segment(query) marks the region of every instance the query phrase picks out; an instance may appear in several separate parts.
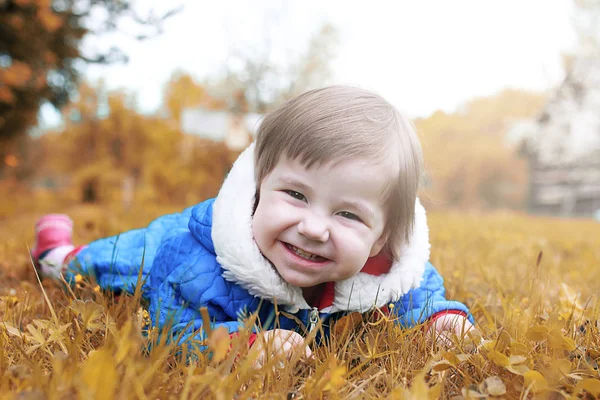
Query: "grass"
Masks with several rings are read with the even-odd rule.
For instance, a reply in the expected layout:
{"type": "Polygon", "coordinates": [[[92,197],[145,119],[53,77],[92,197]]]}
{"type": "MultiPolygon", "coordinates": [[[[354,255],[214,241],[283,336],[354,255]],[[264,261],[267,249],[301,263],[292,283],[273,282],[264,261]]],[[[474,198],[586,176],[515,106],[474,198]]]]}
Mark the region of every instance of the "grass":
{"type": "MultiPolygon", "coordinates": [[[[0,398],[43,399],[96,398],[100,399],[259,398],[480,398],[494,396],[508,398],[592,398],[600,395],[600,383],[597,363],[600,353],[597,294],[600,288],[600,224],[591,221],[539,218],[509,213],[482,214],[430,213],[429,219],[432,248],[431,260],[445,277],[448,297],[468,304],[477,320],[481,335],[458,340],[449,348],[438,347],[418,329],[401,331],[391,320],[349,317],[338,323],[329,346],[316,349],[314,359],[295,362],[269,359],[261,370],[253,367],[255,355],[246,348],[247,332],[232,341],[219,330],[212,331],[208,343],[214,355],[196,354],[192,363],[181,362],[173,348],[159,343],[149,354],[142,350],[156,334],[143,335],[146,317],[136,296],[115,298],[99,292],[93,285],[82,281],[71,294],[50,283],[38,284],[26,249],[33,244],[33,224],[41,212],[2,217],[0,233],[0,398]]],[[[75,240],[80,243],[146,224],[154,217],[173,210],[147,208],[115,213],[101,207],[77,207],[66,210],[75,220],[75,240]]]]}

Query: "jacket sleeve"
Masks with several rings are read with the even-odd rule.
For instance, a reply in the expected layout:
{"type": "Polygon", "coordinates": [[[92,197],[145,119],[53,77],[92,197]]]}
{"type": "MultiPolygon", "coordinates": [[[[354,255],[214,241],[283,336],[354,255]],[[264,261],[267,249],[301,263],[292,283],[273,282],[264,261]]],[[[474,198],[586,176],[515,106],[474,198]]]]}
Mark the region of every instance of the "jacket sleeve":
{"type": "Polygon", "coordinates": [[[97,240],[84,247],[69,264],[65,275],[67,282],[73,282],[75,274],[81,274],[94,277],[96,281],[102,289],[118,293],[123,291],[133,293],[137,284],[140,268],[142,268],[142,282],[145,281],[152,266],[157,250],[165,235],[175,229],[186,227],[191,215],[191,207],[182,212],[163,216],[155,220],[145,228],[133,230],[114,236],[97,240]]]}
{"type": "Polygon", "coordinates": [[[394,312],[398,317],[398,323],[404,327],[411,327],[425,322],[431,318],[446,312],[457,314],[462,314],[468,318],[470,322],[474,323],[474,319],[465,305],[457,301],[453,301],[445,299],[445,289],[443,283],[443,279],[432,264],[428,262],[425,269],[422,282],[420,286],[411,290],[394,303],[394,312]]]}
{"type": "Polygon", "coordinates": [[[156,255],[155,264],[149,276],[151,285],[149,312],[153,324],[162,335],[168,334],[167,341],[201,350],[205,349],[203,341],[206,337],[203,327],[203,321],[200,308],[207,308],[213,330],[222,325],[231,334],[238,332],[243,325],[243,316],[257,308],[258,300],[239,286],[223,279],[223,271],[212,250],[198,241],[188,229],[178,229],[168,234],[156,255]]]}

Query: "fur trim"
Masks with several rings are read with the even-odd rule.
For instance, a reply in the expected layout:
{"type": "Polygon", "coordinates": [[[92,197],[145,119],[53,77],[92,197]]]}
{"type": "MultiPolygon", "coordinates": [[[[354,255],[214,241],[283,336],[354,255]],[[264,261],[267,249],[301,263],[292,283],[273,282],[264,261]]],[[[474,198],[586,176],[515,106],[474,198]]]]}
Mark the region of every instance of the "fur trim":
{"type": "MultiPolygon", "coordinates": [[[[301,289],[291,285],[283,280],[272,265],[261,253],[253,239],[252,228],[252,214],[255,198],[254,157],[254,144],[251,144],[240,156],[234,164],[215,201],[213,208],[212,238],[218,261],[223,268],[225,279],[238,284],[246,289],[253,295],[296,309],[311,308],[303,297],[301,289]]],[[[345,310],[363,312],[375,306],[379,307],[396,300],[410,290],[420,285],[426,264],[429,258],[429,241],[425,210],[417,199],[415,207],[415,225],[410,245],[403,249],[401,259],[394,261],[389,273],[379,276],[360,273],[350,279],[336,283],[334,301],[330,312],[345,310]]]]}
{"type": "Polygon", "coordinates": [[[256,187],[254,173],[254,144],[251,144],[237,159],[218,194],[213,206],[213,214],[212,237],[218,261],[224,269],[224,275],[225,279],[239,284],[246,289],[253,295],[270,300],[277,299],[278,304],[287,305],[293,305],[299,308],[310,308],[303,297],[301,289],[293,286],[283,280],[272,265],[261,253],[253,238],[252,227],[252,215],[255,198],[256,187]]]}

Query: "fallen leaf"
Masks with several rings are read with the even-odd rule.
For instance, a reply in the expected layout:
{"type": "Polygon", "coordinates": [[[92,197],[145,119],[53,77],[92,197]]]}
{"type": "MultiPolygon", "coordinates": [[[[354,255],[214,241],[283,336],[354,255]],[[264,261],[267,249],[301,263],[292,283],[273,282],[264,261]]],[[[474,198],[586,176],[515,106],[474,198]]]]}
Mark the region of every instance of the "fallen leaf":
{"type": "Polygon", "coordinates": [[[532,389],[535,393],[548,389],[548,383],[545,377],[539,372],[534,370],[527,371],[523,375],[525,379],[525,384],[528,388],[530,385],[532,389]]]}
{"type": "Polygon", "coordinates": [[[509,362],[511,365],[520,364],[521,364],[527,361],[527,357],[520,355],[512,355],[510,356],[509,357],[509,362]]]}
{"type": "Polygon", "coordinates": [[[542,325],[539,325],[532,327],[527,331],[526,336],[528,340],[535,341],[543,341],[547,339],[549,330],[548,329],[548,328],[542,325]]]}
{"type": "Polygon", "coordinates": [[[589,379],[584,379],[578,382],[575,388],[575,394],[579,393],[583,390],[595,396],[600,395],[600,380],[588,378],[589,379]]]}
{"type": "Polygon", "coordinates": [[[207,340],[208,346],[212,353],[212,360],[217,363],[223,360],[229,351],[230,349],[230,338],[228,330],[222,326],[217,327],[219,328],[213,329],[207,340]]]}
{"type": "Polygon", "coordinates": [[[524,355],[524,356],[528,354],[529,350],[527,346],[521,343],[517,342],[513,342],[510,347],[510,353],[513,354],[520,355],[524,355]]]}
{"type": "Polygon", "coordinates": [[[81,380],[84,385],[81,391],[81,398],[93,398],[99,400],[109,400],[114,398],[114,394],[118,380],[116,368],[113,357],[108,350],[104,349],[92,352],[84,364],[81,370],[81,380]]]}
{"type": "Polygon", "coordinates": [[[515,365],[510,365],[506,367],[507,370],[514,374],[519,375],[523,375],[527,372],[531,370],[530,369],[526,364],[517,364],[515,365]]]}
{"type": "Polygon", "coordinates": [[[491,361],[502,367],[506,367],[510,365],[509,358],[505,355],[495,350],[491,350],[487,355],[487,358],[491,361]]]}
{"type": "Polygon", "coordinates": [[[485,379],[483,383],[484,391],[485,392],[493,396],[503,396],[506,392],[506,387],[500,377],[496,376],[492,376],[485,379]]]}
{"type": "Polygon", "coordinates": [[[445,360],[441,360],[433,364],[432,369],[433,371],[438,372],[444,371],[452,367],[453,365],[452,363],[447,360],[443,359],[445,360]]]}

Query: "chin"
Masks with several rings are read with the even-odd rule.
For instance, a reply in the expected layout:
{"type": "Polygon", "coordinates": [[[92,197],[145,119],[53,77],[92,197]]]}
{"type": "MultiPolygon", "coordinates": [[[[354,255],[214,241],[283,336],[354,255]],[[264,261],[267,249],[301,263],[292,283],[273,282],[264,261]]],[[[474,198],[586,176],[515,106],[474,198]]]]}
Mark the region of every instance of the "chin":
{"type": "Polygon", "coordinates": [[[301,280],[289,279],[289,280],[284,277],[283,279],[289,284],[296,287],[303,288],[311,287],[316,285],[316,283],[308,282],[301,280]]]}
{"type": "Polygon", "coordinates": [[[280,276],[289,284],[296,287],[302,288],[306,288],[318,285],[320,283],[316,282],[308,281],[305,279],[299,279],[294,277],[290,277],[280,273],[280,276]]]}

